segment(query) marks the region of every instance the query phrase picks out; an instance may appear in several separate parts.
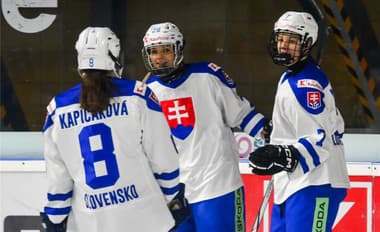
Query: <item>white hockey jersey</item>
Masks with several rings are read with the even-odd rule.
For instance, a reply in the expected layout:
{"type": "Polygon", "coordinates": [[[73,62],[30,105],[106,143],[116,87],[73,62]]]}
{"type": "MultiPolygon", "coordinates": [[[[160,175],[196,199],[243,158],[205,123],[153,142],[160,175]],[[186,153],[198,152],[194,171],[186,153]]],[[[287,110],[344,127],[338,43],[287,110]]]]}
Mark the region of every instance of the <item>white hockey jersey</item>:
{"type": "Polygon", "coordinates": [[[48,188],[47,202],[44,211],[54,223],[59,223],[68,215],[68,231],[114,232],[125,231],[143,231],[147,232],[158,231],[166,232],[175,224],[166,204],[178,193],[179,173],[178,155],[170,135],[170,130],[152,91],[140,82],[112,78],[116,90],[107,109],[96,114],[92,114],[80,108],[79,101],[81,84],[74,87],[53,98],[48,107],[48,113],[44,128],[44,154],[47,166],[48,188]]]}
{"type": "Polygon", "coordinates": [[[294,75],[289,69],[283,74],[278,85],[272,119],[273,125],[273,130],[271,136],[271,144],[293,145],[300,153],[298,166],[293,173],[281,172],[274,175],[274,199],[276,204],[282,203],[292,194],[307,186],[329,184],[333,187],[344,188],[349,188],[349,183],[344,152],[344,147],[341,140],[344,132],[344,121],[339,111],[335,105],[335,100],[332,88],[325,74],[313,62],[308,62],[306,66],[299,72],[294,75]]]}
{"type": "Polygon", "coordinates": [[[147,83],[158,98],[175,140],[180,158],[180,181],[186,184],[185,195],[189,202],[193,203],[214,198],[233,191],[242,186],[242,182],[239,169],[239,163],[238,148],[231,128],[239,126],[253,137],[262,130],[265,120],[262,114],[256,112],[247,100],[237,95],[234,82],[221,68],[212,63],[189,64],[182,76],[174,81],[166,84],[156,76],[150,78],[147,83]]]}

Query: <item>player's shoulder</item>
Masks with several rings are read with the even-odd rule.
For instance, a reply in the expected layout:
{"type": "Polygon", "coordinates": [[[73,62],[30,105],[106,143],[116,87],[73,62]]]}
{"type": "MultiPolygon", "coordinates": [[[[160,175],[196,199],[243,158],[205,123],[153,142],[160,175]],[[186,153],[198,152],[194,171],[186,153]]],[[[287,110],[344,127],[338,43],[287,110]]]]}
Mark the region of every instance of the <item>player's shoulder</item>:
{"type": "Polygon", "coordinates": [[[79,103],[80,91],[82,84],[78,84],[60,93],[53,98],[52,101],[54,101],[54,106],[57,108],[63,107],[69,105],[79,103]]]}
{"type": "Polygon", "coordinates": [[[222,67],[212,62],[199,62],[197,63],[193,63],[189,65],[189,71],[192,73],[208,73],[211,78],[215,78],[230,88],[234,88],[237,86],[236,85],[232,78],[224,71],[222,67]]]}
{"type": "Polygon", "coordinates": [[[145,84],[140,81],[136,80],[126,79],[124,78],[120,79],[112,78],[113,82],[116,88],[115,87],[114,97],[130,96],[134,96],[139,98],[146,102],[146,105],[149,109],[157,111],[161,111],[161,109],[159,105],[159,102],[151,89],[145,84]]]}
{"type": "Polygon", "coordinates": [[[124,78],[118,79],[120,78],[112,78],[112,80],[114,87],[114,97],[130,96],[135,94],[139,92],[137,91],[136,90],[138,85],[138,81],[124,78]]]}
{"type": "Polygon", "coordinates": [[[79,102],[80,91],[82,84],[78,84],[69,89],[62,92],[58,94],[50,100],[50,101],[46,108],[47,112],[44,125],[43,130],[44,131],[54,124],[52,119],[54,116],[57,109],[63,107],[73,104],[75,104],[79,103],[79,102]]]}
{"type": "Polygon", "coordinates": [[[324,110],[325,106],[324,100],[325,94],[325,88],[329,85],[329,81],[323,71],[316,65],[312,63],[310,63],[305,66],[305,68],[298,73],[292,77],[288,79],[291,89],[301,106],[308,112],[312,114],[319,114],[324,110]]]}
{"type": "Polygon", "coordinates": [[[148,78],[146,82],[147,86],[148,85],[155,82],[160,82],[160,80],[158,76],[152,76],[148,78]]]}
{"type": "Polygon", "coordinates": [[[135,81],[134,87],[133,90],[133,95],[137,96],[141,98],[146,102],[146,106],[150,109],[156,111],[161,111],[161,108],[158,99],[152,90],[145,84],[139,81],[135,81]]]}
{"type": "Polygon", "coordinates": [[[188,70],[190,70],[192,72],[197,72],[210,73],[214,73],[220,69],[221,69],[221,67],[211,62],[201,61],[202,62],[197,62],[188,64],[188,70]]]}

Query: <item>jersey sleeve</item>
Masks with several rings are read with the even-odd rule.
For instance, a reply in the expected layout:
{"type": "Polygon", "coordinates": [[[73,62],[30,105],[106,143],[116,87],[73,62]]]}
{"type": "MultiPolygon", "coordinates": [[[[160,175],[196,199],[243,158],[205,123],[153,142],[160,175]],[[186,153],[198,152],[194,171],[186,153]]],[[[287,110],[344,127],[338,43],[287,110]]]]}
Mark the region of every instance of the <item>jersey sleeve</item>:
{"type": "Polygon", "coordinates": [[[172,139],[170,130],[166,120],[162,112],[156,97],[152,91],[146,86],[145,97],[147,104],[147,108],[143,116],[143,146],[150,163],[156,179],[167,201],[168,202],[172,200],[179,190],[179,161],[177,151],[173,139],[172,139]]]}
{"type": "Polygon", "coordinates": [[[293,119],[294,131],[296,132],[297,142],[293,145],[299,151],[299,162],[303,173],[306,173],[317,167],[328,159],[333,154],[334,146],[342,146],[341,138],[343,137],[344,129],[344,121],[339,111],[336,107],[332,89],[330,84],[323,88],[318,82],[315,81],[310,83],[316,84],[311,88],[307,88],[300,86],[299,81],[297,87],[294,83],[292,87],[298,102],[298,107],[288,107],[289,118],[293,119]]]}
{"type": "Polygon", "coordinates": [[[228,126],[233,127],[239,127],[251,136],[254,137],[262,130],[265,123],[265,119],[263,115],[255,110],[255,108],[248,100],[243,97],[238,95],[235,84],[231,78],[219,67],[213,64],[214,75],[217,77],[215,83],[215,97],[221,106],[222,111],[225,120],[228,126]]]}
{"type": "Polygon", "coordinates": [[[71,209],[71,202],[73,190],[73,182],[63,161],[60,153],[54,141],[54,133],[55,99],[53,99],[47,108],[48,112],[44,128],[44,156],[46,163],[46,170],[48,187],[47,190],[47,202],[44,208],[44,212],[48,215],[49,219],[54,223],[61,223],[69,213],[71,209]]]}

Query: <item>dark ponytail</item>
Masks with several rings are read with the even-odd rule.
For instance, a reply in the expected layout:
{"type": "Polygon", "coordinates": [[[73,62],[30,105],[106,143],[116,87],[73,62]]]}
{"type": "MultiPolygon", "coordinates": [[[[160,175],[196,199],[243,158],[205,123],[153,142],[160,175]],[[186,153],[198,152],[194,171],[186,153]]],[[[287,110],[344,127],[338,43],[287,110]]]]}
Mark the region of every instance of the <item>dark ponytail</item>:
{"type": "Polygon", "coordinates": [[[92,113],[96,113],[100,112],[104,110],[108,107],[113,91],[113,86],[111,78],[107,77],[107,71],[101,70],[81,70],[82,85],[80,99],[80,106],[87,111],[92,113]]]}

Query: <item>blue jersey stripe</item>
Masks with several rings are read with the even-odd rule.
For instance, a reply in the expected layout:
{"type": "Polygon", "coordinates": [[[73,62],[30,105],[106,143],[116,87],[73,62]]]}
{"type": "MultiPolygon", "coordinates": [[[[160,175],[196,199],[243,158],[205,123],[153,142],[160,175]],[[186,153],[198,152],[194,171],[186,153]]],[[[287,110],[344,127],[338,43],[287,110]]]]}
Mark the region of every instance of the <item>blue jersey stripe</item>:
{"type": "Polygon", "coordinates": [[[168,83],[162,80],[157,76],[154,76],[150,77],[146,83],[148,84],[152,83],[156,81],[162,85],[167,87],[170,88],[176,88],[181,85],[189,78],[191,74],[200,73],[207,73],[212,75],[212,77],[217,78],[226,86],[229,88],[236,88],[236,85],[232,78],[229,77],[223,70],[223,69],[215,64],[207,62],[197,62],[199,63],[184,64],[186,65],[185,70],[181,77],[168,83]],[[210,67],[215,67],[213,68],[210,67]]]}
{"type": "Polygon", "coordinates": [[[63,208],[58,208],[46,207],[44,208],[44,212],[49,215],[66,215],[70,212],[71,208],[71,206],[63,208]]]}
{"type": "Polygon", "coordinates": [[[70,89],[56,96],[55,99],[56,108],[59,108],[74,104],[78,104],[79,102],[81,85],[82,84],[78,84],[70,89]]]}
{"type": "Polygon", "coordinates": [[[171,180],[177,178],[179,175],[179,169],[178,169],[174,171],[169,173],[156,174],[156,172],[154,175],[156,179],[167,180],[171,180]]]}
{"type": "Polygon", "coordinates": [[[63,194],[52,194],[48,193],[48,197],[47,195],[49,201],[64,201],[72,197],[73,191],[70,191],[70,192],[63,194]]]}
{"type": "Polygon", "coordinates": [[[264,118],[262,118],[252,129],[249,133],[250,136],[255,137],[259,130],[264,127],[266,119],[264,118]]]}
{"type": "Polygon", "coordinates": [[[247,125],[252,119],[253,118],[259,113],[254,110],[252,110],[243,120],[240,126],[243,131],[247,125]]]}
{"type": "MultiPolygon", "coordinates": [[[[79,84],[62,93],[55,97],[56,104],[56,108],[64,107],[70,105],[74,104],[78,104],[80,100],[80,92],[82,85],[83,84],[79,84]]],[[[115,86],[115,90],[112,95],[112,97],[127,96],[136,95],[138,95],[134,93],[134,89],[136,82],[135,80],[131,80],[115,78],[112,78],[113,85],[115,86]]]]}
{"type": "Polygon", "coordinates": [[[299,160],[299,161],[301,165],[303,172],[306,173],[310,170],[306,162],[305,158],[301,155],[298,156],[299,160]]]}
{"type": "Polygon", "coordinates": [[[320,162],[319,157],[316,151],[313,147],[311,143],[307,140],[303,138],[302,137],[299,141],[306,149],[308,151],[312,158],[313,162],[316,168],[319,164],[320,166],[320,162]]]}
{"type": "Polygon", "coordinates": [[[179,191],[179,185],[175,185],[177,186],[170,188],[162,187],[161,185],[161,188],[162,192],[166,195],[171,195],[179,191]]]}
{"type": "Polygon", "coordinates": [[[53,122],[52,117],[55,113],[55,110],[53,113],[47,116],[45,124],[42,131],[45,132],[52,124],[53,126],[53,122]]]}
{"type": "MultiPolygon", "coordinates": [[[[114,86],[114,90],[111,97],[132,96],[137,96],[145,100],[148,108],[155,111],[162,112],[160,105],[153,92],[148,88],[146,88],[145,95],[137,91],[137,83],[142,84],[136,81],[124,79],[112,78],[112,82],[114,86]]],[[[80,92],[82,84],[79,84],[64,92],[58,95],[54,99],[55,103],[55,107],[54,111],[47,116],[45,124],[43,128],[43,132],[50,128],[54,123],[53,119],[55,114],[55,111],[60,108],[75,104],[79,104],[80,92]]],[[[92,115],[92,120],[97,120],[96,116],[101,118],[105,111],[103,111],[92,115]]],[[[82,121],[84,117],[87,122],[91,121],[91,117],[85,114],[88,112],[86,110],[81,117],[82,121]]],[[[76,112],[79,119],[79,111],[74,111],[75,114],[76,112]]],[[[71,126],[63,125],[64,128],[67,128],[71,126]]],[[[81,113],[84,109],[80,109],[81,113]]],[[[127,114],[127,110],[123,111],[127,114]]],[[[61,120],[61,118],[57,118],[59,119],[54,120],[61,120]]],[[[58,117],[63,115],[61,113],[58,117]]],[[[74,123],[76,125],[76,118],[74,123]]],[[[113,107],[109,105],[108,107],[113,107]]],[[[62,121],[61,126],[62,128],[62,121]]],[[[71,112],[68,113],[71,114],[71,112]]]]}
{"type": "Polygon", "coordinates": [[[157,100],[155,95],[149,87],[147,87],[145,95],[145,99],[147,103],[148,108],[155,111],[162,112],[161,106],[159,104],[158,100],[157,100]]]}

